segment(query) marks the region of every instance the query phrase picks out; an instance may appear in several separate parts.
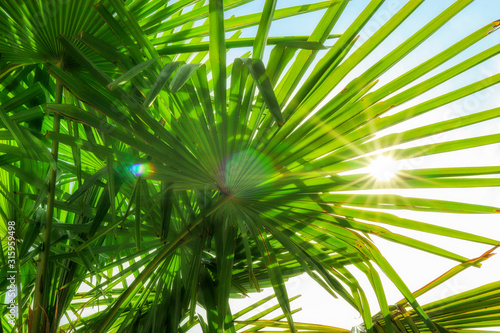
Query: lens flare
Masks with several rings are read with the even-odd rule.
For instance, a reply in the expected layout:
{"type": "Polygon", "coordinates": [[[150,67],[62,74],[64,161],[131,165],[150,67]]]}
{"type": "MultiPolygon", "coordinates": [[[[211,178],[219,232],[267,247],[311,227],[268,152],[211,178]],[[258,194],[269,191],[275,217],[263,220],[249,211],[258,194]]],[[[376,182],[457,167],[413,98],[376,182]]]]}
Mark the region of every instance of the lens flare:
{"type": "Polygon", "coordinates": [[[148,163],[139,163],[135,164],[130,167],[130,171],[136,176],[144,176],[146,177],[154,173],[154,166],[148,163]]]}
{"type": "Polygon", "coordinates": [[[218,182],[218,187],[227,194],[239,198],[254,198],[267,190],[272,185],[266,183],[274,172],[272,161],[267,157],[259,152],[252,149],[248,149],[231,155],[227,158],[222,168],[223,172],[219,175],[218,182]]]}

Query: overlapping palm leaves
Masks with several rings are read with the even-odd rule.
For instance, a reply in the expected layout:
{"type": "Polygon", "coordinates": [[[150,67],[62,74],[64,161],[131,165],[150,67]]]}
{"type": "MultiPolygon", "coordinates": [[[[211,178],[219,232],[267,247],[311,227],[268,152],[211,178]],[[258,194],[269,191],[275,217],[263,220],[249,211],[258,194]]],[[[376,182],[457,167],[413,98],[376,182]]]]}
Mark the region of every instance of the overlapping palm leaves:
{"type": "MultiPolygon", "coordinates": [[[[371,140],[374,133],[498,83],[499,74],[386,117],[379,117],[394,106],[404,103],[499,53],[498,44],[410,88],[405,87],[492,32],[499,23],[491,23],[391,82],[373,91],[377,79],[472,1],[458,1],[330,99],[331,91],[423,2],[410,1],[368,40],[349,54],[359,32],[384,1],[372,1],[341,35],[330,34],[349,1],[329,1],[277,10],[276,1],[266,0],[262,13],[227,18],[224,11],[250,1],[179,1],[169,4],[159,1],[23,1],[19,7],[2,1],[1,80],[2,88],[1,132],[2,232],[9,221],[16,221],[19,281],[17,329],[35,332],[56,332],[65,318],[64,330],[107,332],[147,332],[184,330],[199,322],[205,331],[236,330],[228,303],[230,297],[273,286],[290,329],[294,327],[284,279],[305,272],[325,288],[325,292],[342,297],[362,314],[366,331],[375,328],[365,294],[350,271],[353,266],[365,273],[377,294],[384,319],[388,323],[394,315],[387,303],[375,265],[380,268],[402,292],[424,326],[431,331],[442,330],[446,323],[435,324],[367,236],[374,235],[463,263],[469,259],[441,248],[393,232],[376,224],[380,223],[497,246],[498,241],[377,211],[370,208],[421,210],[454,213],[498,213],[494,207],[390,195],[342,193],[380,186],[364,174],[338,175],[368,165],[375,151],[498,117],[496,109],[371,140]],[[268,37],[272,21],[324,8],[323,16],[311,36],[268,37]],[[252,45],[252,53],[228,63],[226,49],[252,45]],[[238,30],[252,25],[259,26],[255,38],[240,38],[238,30]],[[315,63],[328,38],[335,41],[315,63]],[[206,309],[206,318],[197,315],[197,305],[206,309]],[[264,60],[265,46],[272,49],[268,60],[264,60]],[[92,307],[93,315],[83,311],[92,307]]],[[[499,178],[480,179],[474,176],[499,173],[499,167],[408,170],[397,181],[384,186],[419,188],[497,186],[499,178]]],[[[397,160],[498,143],[499,135],[492,135],[391,151],[397,160]]],[[[16,329],[2,319],[3,330],[16,329]]]]}

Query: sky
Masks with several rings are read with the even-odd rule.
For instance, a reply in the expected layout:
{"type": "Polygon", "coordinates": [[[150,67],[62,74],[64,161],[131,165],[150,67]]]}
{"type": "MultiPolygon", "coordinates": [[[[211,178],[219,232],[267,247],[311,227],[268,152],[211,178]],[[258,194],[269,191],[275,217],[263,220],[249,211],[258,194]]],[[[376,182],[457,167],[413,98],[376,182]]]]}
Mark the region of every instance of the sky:
{"type": "MultiPolygon", "coordinates": [[[[429,39],[409,54],[406,58],[380,77],[379,87],[397,77],[420,62],[440,52],[474,31],[500,18],[500,0],[476,0],[429,39]]],[[[302,311],[293,316],[295,321],[330,325],[348,329],[362,323],[361,316],[341,299],[336,300],[327,294],[307,276],[299,276],[287,282],[289,296],[303,295],[292,303],[292,308],[302,307],[302,311]]],[[[416,290],[456,265],[457,263],[416,250],[406,248],[374,237],[373,241],[403,279],[411,290],[416,290]]],[[[427,0],[383,43],[339,84],[332,94],[338,93],[347,82],[362,74],[364,69],[401,43],[434,17],[454,2],[449,0],[427,0]]],[[[396,132],[414,127],[458,117],[500,106],[500,88],[498,85],[435,110],[391,129],[385,133],[396,132]]],[[[491,214],[469,215],[416,212],[402,210],[394,213],[399,216],[433,223],[493,238],[500,239],[499,216],[491,214]]],[[[406,161],[397,166],[403,169],[479,165],[500,165],[500,145],[496,144],[455,153],[440,154],[406,161]]],[[[417,300],[422,304],[451,295],[497,280],[500,269],[500,254],[484,262],[481,268],[470,268],[417,300]]],[[[500,188],[469,188],[448,190],[413,189],[385,191],[389,193],[482,204],[500,207],[500,188]]],[[[411,101],[415,104],[500,72],[500,56],[496,56],[411,101]]],[[[390,229],[445,248],[469,258],[478,257],[491,247],[458,240],[450,240],[440,236],[431,236],[395,228],[390,229]]],[[[299,19],[295,18],[274,22],[270,35],[274,36],[295,35],[307,35],[312,31],[323,12],[305,15],[299,19]]],[[[493,120],[427,138],[424,142],[432,143],[500,132],[500,120],[493,120]]],[[[359,45],[368,38],[408,1],[400,0],[387,0],[360,34],[359,45]]],[[[445,64],[422,77],[417,83],[479,52],[500,42],[500,31],[492,34],[445,64]]],[[[354,18],[370,1],[364,0],[351,0],[332,33],[342,33],[354,18]]],[[[253,295],[248,299],[231,301],[233,313],[266,296],[272,294],[272,290],[266,290],[260,294],[253,295]]],[[[381,273],[389,304],[399,301],[403,296],[381,273]]],[[[366,279],[362,274],[356,274],[368,294],[373,314],[379,311],[377,301],[366,279]]],[[[244,8],[248,12],[261,11],[264,1],[259,0],[244,8]]],[[[307,1],[285,0],[278,1],[278,7],[297,5],[307,1]]],[[[256,32],[250,29],[243,32],[242,37],[250,36],[256,32]]],[[[235,57],[242,50],[230,52],[228,58],[235,57]]]]}

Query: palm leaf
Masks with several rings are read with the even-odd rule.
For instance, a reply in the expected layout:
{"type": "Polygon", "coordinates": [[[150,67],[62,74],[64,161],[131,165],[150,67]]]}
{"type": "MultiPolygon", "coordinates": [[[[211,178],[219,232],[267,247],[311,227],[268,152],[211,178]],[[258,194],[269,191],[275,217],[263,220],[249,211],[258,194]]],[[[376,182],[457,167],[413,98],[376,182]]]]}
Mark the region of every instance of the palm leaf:
{"type": "MultiPolygon", "coordinates": [[[[406,233],[405,229],[497,247],[497,235],[481,236],[398,215],[399,210],[453,214],[495,214],[499,207],[377,192],[373,190],[477,188],[500,185],[500,167],[479,165],[401,169],[391,181],[379,181],[365,170],[381,152],[400,161],[498,144],[500,137],[497,133],[429,142],[435,134],[447,133],[500,118],[498,107],[396,132],[397,126],[499,83],[499,73],[428,99],[423,94],[499,54],[498,44],[464,57],[462,52],[489,39],[499,21],[486,25],[386,83],[383,76],[459,14],[471,1],[457,1],[372,64],[358,78],[344,82],[416,13],[423,1],[409,1],[363,43],[358,36],[384,3],[380,0],[371,0],[356,17],[349,17],[349,1],[333,0],[282,8],[277,1],[265,0],[259,13],[246,12],[247,0],[174,1],[54,1],[28,0],[15,4],[0,0],[0,232],[7,234],[10,221],[15,221],[16,257],[18,324],[20,331],[55,332],[62,330],[109,332],[186,331],[199,323],[204,332],[279,329],[285,331],[342,332],[346,329],[296,323],[284,281],[305,272],[334,297],[340,296],[362,316],[366,332],[453,331],[498,326],[498,282],[421,306],[416,298],[469,266],[478,266],[492,251],[474,259],[406,233]],[[370,237],[378,238],[458,262],[458,266],[416,292],[410,290],[370,237]],[[229,299],[248,295],[264,288],[273,288],[278,304],[248,318],[242,318],[260,303],[234,315],[229,299]],[[318,24],[309,36],[282,36],[273,32],[273,22],[322,10],[318,24]],[[379,271],[386,275],[406,298],[391,307],[379,271]],[[364,288],[374,289],[381,311],[373,316],[364,288]],[[237,52],[240,47],[250,50],[232,62],[228,52],[237,52]],[[364,286],[354,275],[355,270],[364,273],[370,285],[364,286]],[[282,314],[269,319],[266,315],[280,307],[282,314]],[[337,24],[350,21],[344,29],[337,24]],[[207,315],[197,313],[202,306],[207,315]]],[[[9,252],[3,237],[0,261],[1,274],[6,274],[9,252]]],[[[0,331],[15,330],[2,315],[0,331]]],[[[3,303],[10,301],[4,288],[0,288],[3,303]]]]}

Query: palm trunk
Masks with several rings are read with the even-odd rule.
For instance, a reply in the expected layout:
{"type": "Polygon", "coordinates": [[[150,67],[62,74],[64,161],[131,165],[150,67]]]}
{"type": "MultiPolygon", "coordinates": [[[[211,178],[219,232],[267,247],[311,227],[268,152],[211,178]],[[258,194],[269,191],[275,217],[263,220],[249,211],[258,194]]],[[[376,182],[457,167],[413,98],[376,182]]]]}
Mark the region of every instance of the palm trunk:
{"type": "MultiPolygon", "coordinates": [[[[54,214],[54,207],[56,187],[58,150],[58,141],[52,141],[52,155],[57,164],[55,168],[50,169],[50,174],[47,204],[47,212],[45,224],[45,230],[43,244],[43,248],[37,269],[37,273],[35,289],[34,301],[33,322],[31,332],[46,332],[50,326],[48,322],[49,318],[47,311],[47,291],[51,289],[47,288],[49,280],[46,279],[48,270],[48,263],[50,252],[50,247],[52,226],[52,222],[54,214]]],[[[58,81],[56,85],[55,103],[61,104],[62,100],[62,96],[63,86],[58,81]]],[[[58,134],[60,127],[60,115],[54,112],[53,125],[53,131],[58,134]]]]}

